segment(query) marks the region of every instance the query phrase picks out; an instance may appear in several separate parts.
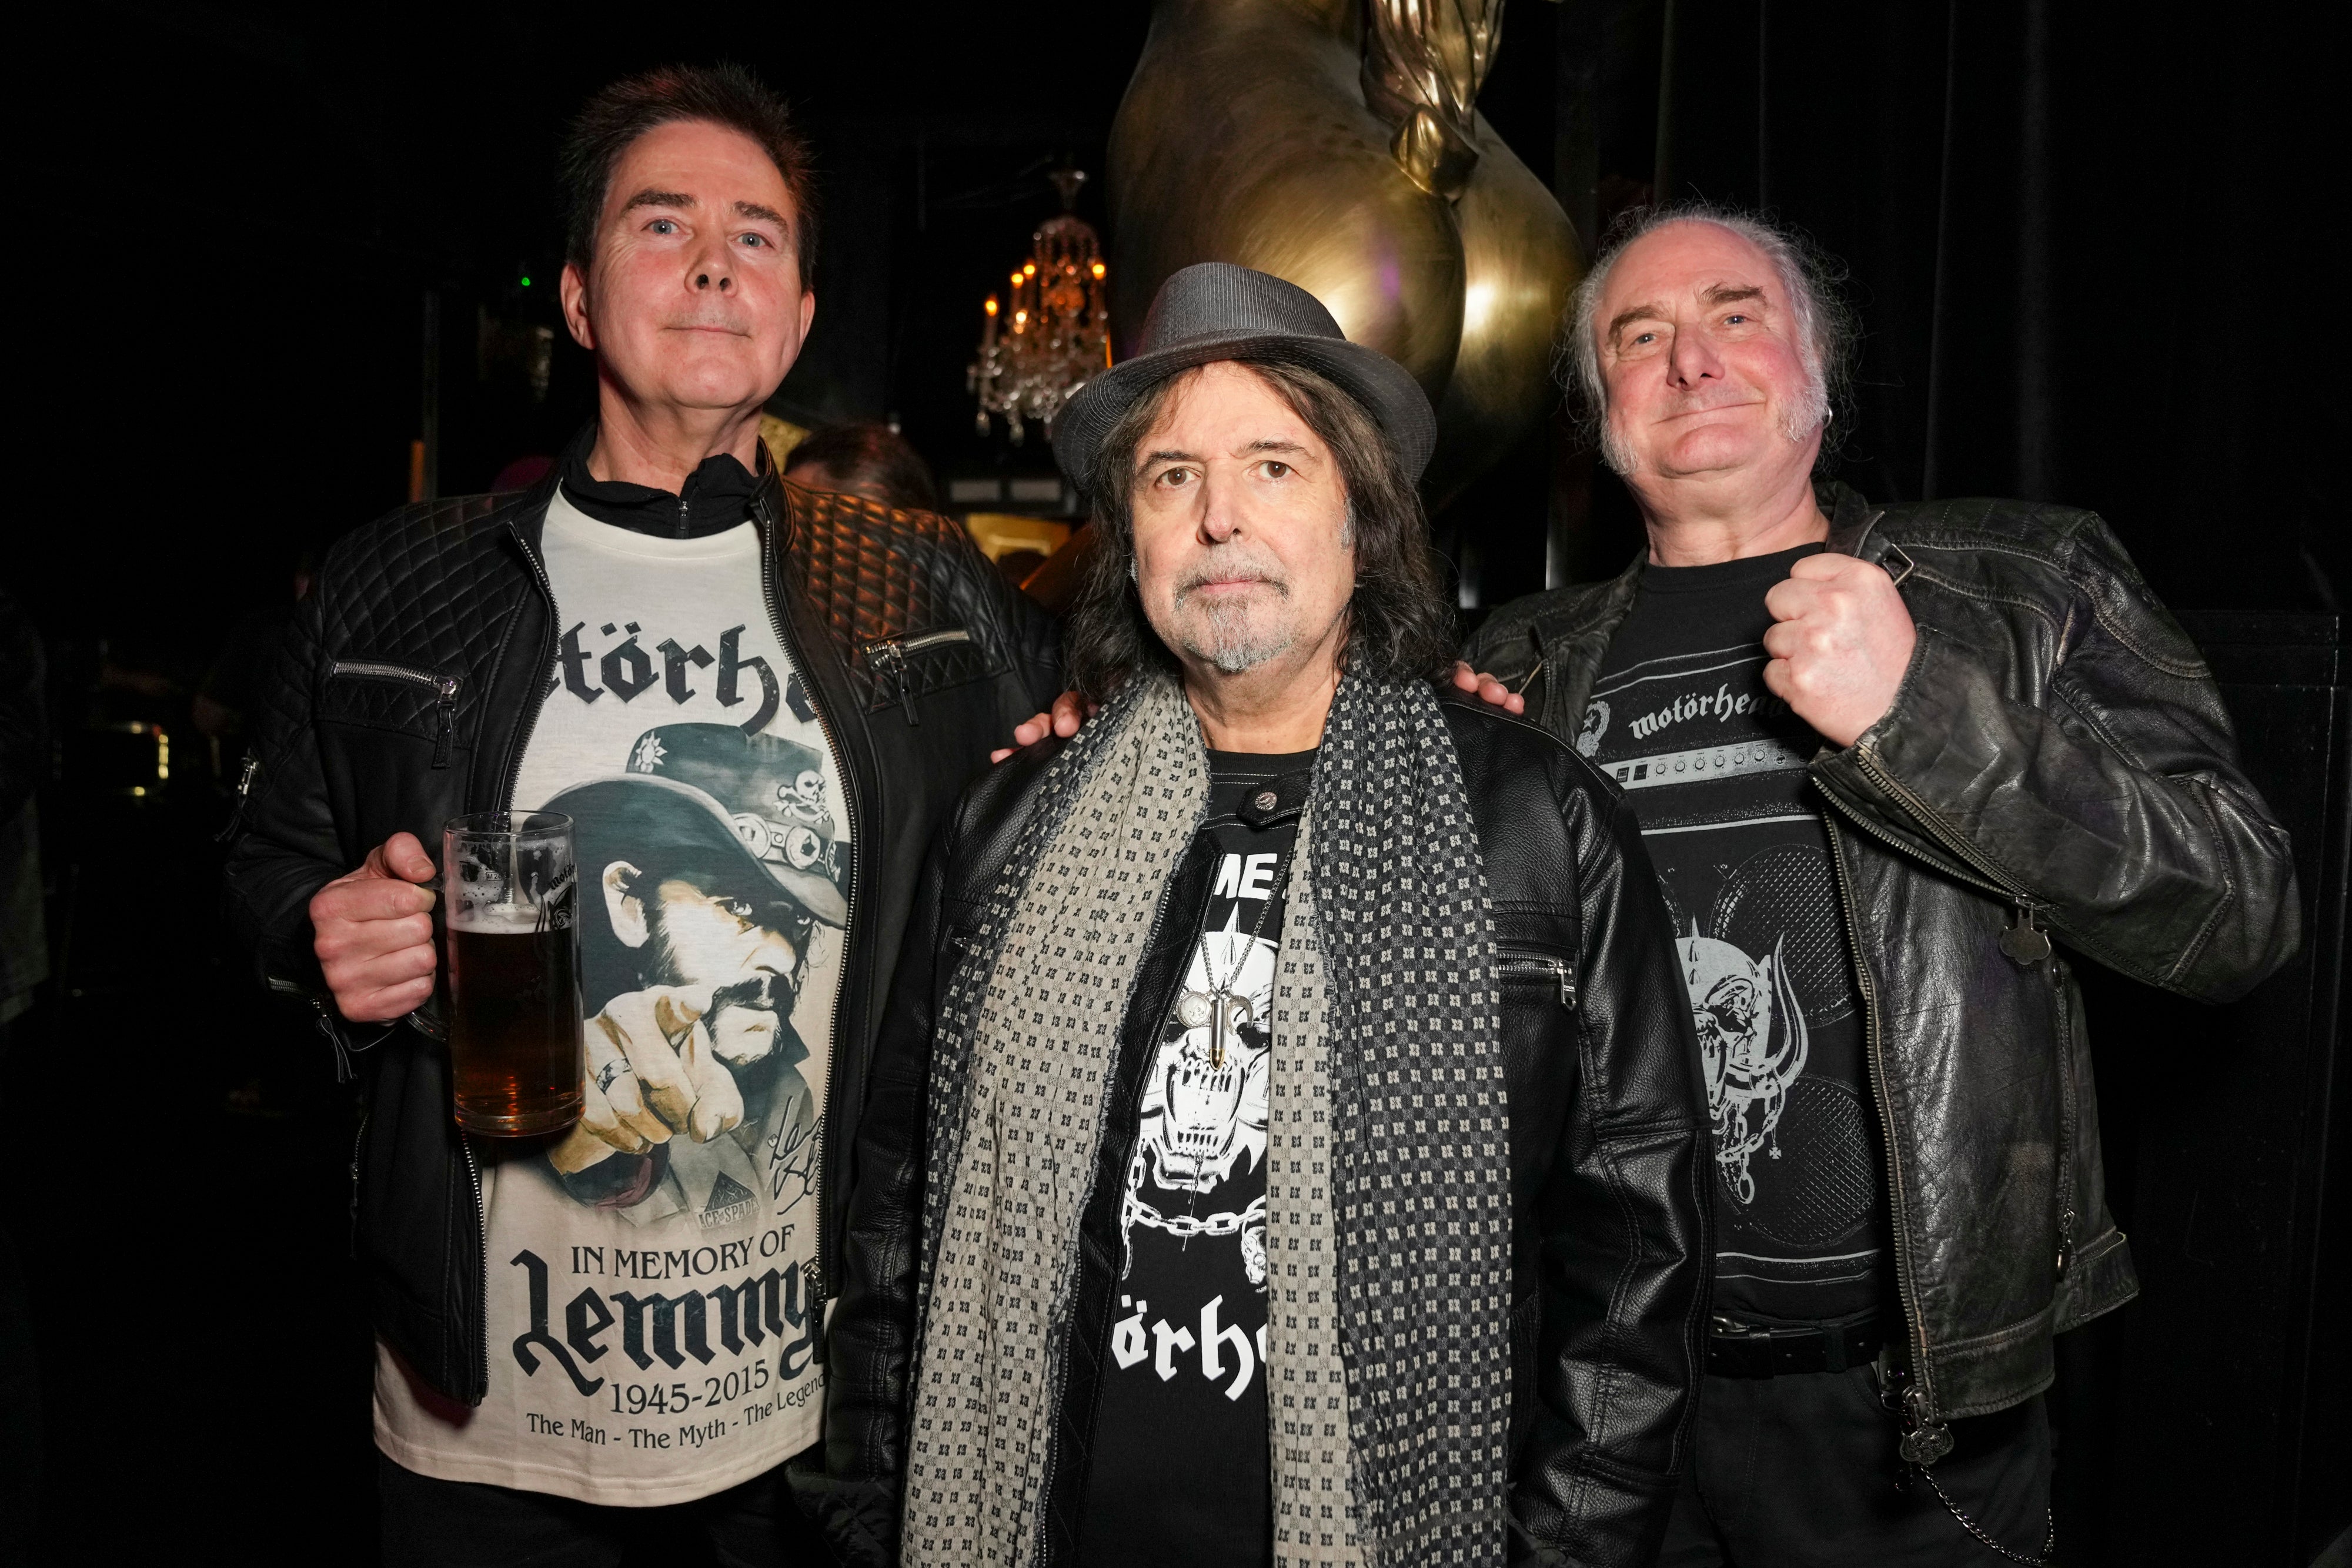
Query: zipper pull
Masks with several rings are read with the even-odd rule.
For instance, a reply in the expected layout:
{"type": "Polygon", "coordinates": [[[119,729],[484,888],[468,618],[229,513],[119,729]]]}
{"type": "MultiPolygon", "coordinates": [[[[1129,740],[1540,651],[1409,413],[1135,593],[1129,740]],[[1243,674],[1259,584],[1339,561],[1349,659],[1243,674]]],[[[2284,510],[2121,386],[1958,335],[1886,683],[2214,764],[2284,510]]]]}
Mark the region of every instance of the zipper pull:
{"type": "Polygon", "coordinates": [[[2034,925],[2032,908],[2021,903],[2017,905],[2016,923],[2003,930],[1997,942],[2003,952],[2021,966],[2028,967],[2048,957],[2052,950],[2052,945],[2046,934],[2034,925]]]}
{"type": "Polygon", "coordinates": [[[257,754],[248,751],[243,759],[238,780],[234,789],[235,800],[231,814],[220,831],[215,835],[215,842],[227,842],[239,826],[259,764],[257,754]]]}
{"type": "MultiPolygon", "coordinates": [[[[2055,1273],[2059,1280],[2064,1280],[2071,1264],[2074,1248],[2073,1234],[2077,1217],[2075,1211],[2070,1207],[2062,1213],[2060,1220],[2060,1232],[2055,1273]]],[[[2065,1173],[2061,1173],[2062,1179],[2066,1179],[2065,1173]]]]}
{"type": "Polygon", "coordinates": [[[895,683],[909,727],[919,727],[919,719],[913,702],[908,661],[898,642],[891,640],[870,645],[869,655],[878,673],[895,683]]]}
{"type": "Polygon", "coordinates": [[[438,721],[436,746],[431,765],[434,769],[446,768],[450,764],[454,749],[455,710],[459,681],[456,676],[442,676],[436,683],[438,694],[436,707],[438,721]]]}

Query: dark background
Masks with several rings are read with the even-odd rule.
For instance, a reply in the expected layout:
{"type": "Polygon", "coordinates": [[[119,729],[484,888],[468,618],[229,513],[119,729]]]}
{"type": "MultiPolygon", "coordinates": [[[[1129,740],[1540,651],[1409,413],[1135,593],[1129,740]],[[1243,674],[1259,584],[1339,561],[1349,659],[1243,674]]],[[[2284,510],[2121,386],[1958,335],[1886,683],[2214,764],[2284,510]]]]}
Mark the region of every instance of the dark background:
{"type": "MultiPolygon", "coordinates": [[[[15,1443],[45,1435],[43,1562],[142,1562],[206,1546],[251,1563],[370,1561],[367,1344],[341,1274],[352,1113],[320,1044],[248,992],[235,957],[187,938],[213,898],[207,835],[224,812],[211,758],[184,761],[173,798],[136,809],[89,804],[71,781],[105,759],[74,739],[89,718],[178,721],[232,626],[284,598],[298,557],[407,497],[410,450],[436,403],[439,491],[479,489],[511,459],[552,451],[592,408],[591,371],[556,318],[552,142],[565,115],[611,77],[667,60],[741,59],[793,99],[818,148],[826,206],[816,331],[777,406],[791,418],[894,417],[942,474],[1051,471],[1046,452],[975,436],[964,382],[985,295],[1058,204],[1044,175],[1066,158],[1093,172],[1150,17],[1146,6],[967,7],[873,1],[751,10],[85,4],[48,21],[17,92],[19,466],[0,579],[47,638],[68,779],[47,803],[57,980],[7,1061],[19,1195],[8,1213],[42,1349],[40,1418],[12,1411],[15,1443]],[[518,345],[541,326],[556,338],[547,393],[534,398],[518,345]]],[[[2239,613],[2256,677],[2277,615],[2336,613],[2348,572],[2331,480],[2346,452],[2338,253],[2340,21],[2281,5],[2125,9],[2023,0],[1917,5],[1512,0],[1482,109],[1588,235],[1658,192],[1768,207],[1844,258],[1866,336],[1838,470],[1876,500],[1998,493],[2096,507],[2177,608],[2239,613]]],[[[2170,1561],[2162,1512],[2110,1517],[2146,1444],[2243,1448],[2211,1397],[2168,1397],[2168,1367],[2223,1364],[2198,1335],[2242,1343],[2225,1286],[2178,1343],[2134,1349],[2118,1320],[2065,1346],[2061,1468],[2079,1562],[2170,1561]]],[[[1435,522],[1479,610],[1554,580],[1614,572],[1636,548],[1631,505],[1554,418],[1435,522]]],[[[2149,1040],[2147,999],[2093,977],[2116,1208],[2134,1227],[2143,1132],[2196,1112],[2211,1084],[2209,1057],[2149,1040]]],[[[2344,706],[2262,707],[2267,735],[2310,739],[2314,822],[2340,809],[2344,706]]],[[[2284,1524],[2226,1490],[2158,1500],[2271,1542],[2284,1524]]],[[[2229,1246],[2181,1231],[2182,1270],[2217,1278],[2229,1246]]],[[[2256,1483],[2294,1461],[2293,1442],[2246,1461],[2256,1483]]],[[[2238,1225],[2250,1269],[2268,1256],[2257,1217],[2238,1225]]]]}

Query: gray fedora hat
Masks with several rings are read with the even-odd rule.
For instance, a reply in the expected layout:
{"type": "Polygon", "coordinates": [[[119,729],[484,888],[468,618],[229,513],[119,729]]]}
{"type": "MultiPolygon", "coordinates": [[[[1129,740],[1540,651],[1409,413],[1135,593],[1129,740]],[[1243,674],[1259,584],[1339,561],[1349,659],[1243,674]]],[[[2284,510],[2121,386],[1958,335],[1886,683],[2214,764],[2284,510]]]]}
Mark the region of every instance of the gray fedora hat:
{"type": "Polygon", "coordinates": [[[1151,305],[1137,352],[1081,387],[1053,423],[1052,444],[1059,466],[1075,486],[1086,489],[1101,441],[1136,401],[1170,377],[1198,365],[1222,361],[1284,362],[1318,371],[1357,399],[1389,437],[1409,478],[1420,478],[1436,441],[1435,419],[1426,394],[1403,367],[1373,349],[1348,341],[1328,309],[1310,292],[1281,278],[1234,264],[1212,262],[1183,267],[1163,282],[1151,305]]]}

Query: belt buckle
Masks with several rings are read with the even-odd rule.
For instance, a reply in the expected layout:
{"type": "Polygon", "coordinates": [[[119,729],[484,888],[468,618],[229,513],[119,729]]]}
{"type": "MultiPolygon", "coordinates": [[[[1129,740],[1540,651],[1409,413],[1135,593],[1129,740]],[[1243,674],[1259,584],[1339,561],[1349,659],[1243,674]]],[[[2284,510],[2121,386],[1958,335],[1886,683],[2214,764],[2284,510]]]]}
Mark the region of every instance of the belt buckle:
{"type": "Polygon", "coordinates": [[[1720,1375],[1743,1377],[1769,1377],[1775,1375],[1771,1331],[1766,1327],[1750,1324],[1718,1314],[1710,1314],[1710,1363],[1720,1363],[1720,1375]]]}

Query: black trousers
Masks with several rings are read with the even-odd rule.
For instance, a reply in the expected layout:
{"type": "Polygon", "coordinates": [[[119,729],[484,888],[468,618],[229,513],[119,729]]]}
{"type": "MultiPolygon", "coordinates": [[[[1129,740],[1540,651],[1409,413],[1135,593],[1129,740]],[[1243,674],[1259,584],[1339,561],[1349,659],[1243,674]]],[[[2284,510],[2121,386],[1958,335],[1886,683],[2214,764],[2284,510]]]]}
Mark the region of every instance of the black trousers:
{"type": "Polygon", "coordinates": [[[680,1568],[714,1562],[725,1568],[826,1568],[835,1559],[816,1530],[801,1516],[787,1491],[782,1467],[695,1502],[646,1509],[598,1506],[545,1494],[422,1477],[378,1454],[382,1568],[618,1568],[626,1561],[680,1568]]]}
{"type": "MultiPolygon", "coordinates": [[[[1997,1568],[2004,1560],[1970,1535],[1924,1481],[1899,1488],[1898,1421],[1880,1402],[1871,1368],[1752,1379],[1707,1376],[1701,1393],[1693,1455],[1671,1519],[1660,1568],[1997,1568]]],[[[1931,1471],[1952,1502],[2004,1549],[2030,1558],[2040,1554],[2047,1529],[2052,1452],[2045,1406],[2037,1396],[2008,1410],[1953,1423],[1954,1448],[1931,1471]]]]}

